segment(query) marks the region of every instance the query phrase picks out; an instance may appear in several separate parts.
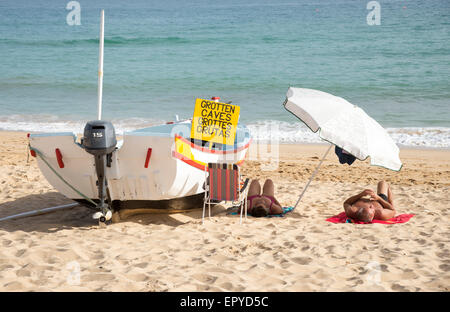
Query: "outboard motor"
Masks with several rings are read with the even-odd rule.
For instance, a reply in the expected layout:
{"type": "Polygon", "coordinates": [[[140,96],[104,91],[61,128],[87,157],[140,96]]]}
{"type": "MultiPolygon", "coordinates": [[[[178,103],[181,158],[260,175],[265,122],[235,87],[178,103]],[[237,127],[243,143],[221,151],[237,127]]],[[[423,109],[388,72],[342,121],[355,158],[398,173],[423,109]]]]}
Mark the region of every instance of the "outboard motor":
{"type": "Polygon", "coordinates": [[[111,159],[111,155],[117,145],[117,141],[114,127],[110,122],[101,120],[94,120],[87,123],[84,129],[84,135],[82,143],[83,148],[90,154],[94,155],[97,178],[98,196],[100,202],[97,206],[101,212],[95,214],[94,217],[99,219],[99,221],[103,223],[112,218],[112,213],[108,206],[105,203],[107,182],[105,176],[106,168],[107,164],[110,165],[111,159]]]}

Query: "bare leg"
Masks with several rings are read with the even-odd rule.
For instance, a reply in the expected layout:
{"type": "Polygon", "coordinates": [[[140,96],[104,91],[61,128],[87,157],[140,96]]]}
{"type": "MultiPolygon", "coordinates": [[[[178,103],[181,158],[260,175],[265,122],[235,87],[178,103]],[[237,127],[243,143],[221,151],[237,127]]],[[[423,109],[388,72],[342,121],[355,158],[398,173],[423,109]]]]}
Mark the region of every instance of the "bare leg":
{"type": "Polygon", "coordinates": [[[388,191],[388,195],[387,193],[389,203],[393,204],[393,200],[394,196],[393,198],[393,193],[392,193],[390,185],[389,184],[388,191]]]}
{"type": "Polygon", "coordinates": [[[246,196],[260,195],[261,191],[261,186],[258,180],[252,180],[250,185],[249,188],[248,195],[246,196]]]}
{"type": "Polygon", "coordinates": [[[388,196],[388,194],[389,184],[385,181],[381,181],[378,183],[377,190],[377,194],[383,194],[387,196],[388,196]]]}
{"type": "Polygon", "coordinates": [[[396,211],[395,211],[393,203],[393,197],[390,186],[386,181],[380,181],[378,184],[377,193],[386,195],[388,200],[387,201],[391,204],[393,209],[388,209],[384,208],[381,213],[381,216],[378,218],[382,220],[387,220],[395,216],[396,211]]]}
{"type": "MultiPolygon", "coordinates": [[[[248,197],[256,195],[260,195],[261,191],[261,186],[258,180],[252,180],[250,186],[249,185],[249,190],[247,196],[248,197]]],[[[250,213],[252,208],[253,204],[253,203],[255,199],[251,200],[253,201],[247,200],[247,209],[250,213]]]]}
{"type": "Polygon", "coordinates": [[[273,181],[271,179],[267,179],[264,184],[263,189],[263,195],[267,195],[273,197],[274,197],[275,186],[274,185],[273,181]]]}
{"type": "Polygon", "coordinates": [[[275,200],[273,205],[272,206],[271,213],[274,214],[279,214],[283,212],[283,210],[280,204],[275,198],[274,194],[275,190],[275,187],[273,182],[271,179],[267,179],[264,184],[263,189],[263,195],[266,195],[271,197],[275,200]]]}

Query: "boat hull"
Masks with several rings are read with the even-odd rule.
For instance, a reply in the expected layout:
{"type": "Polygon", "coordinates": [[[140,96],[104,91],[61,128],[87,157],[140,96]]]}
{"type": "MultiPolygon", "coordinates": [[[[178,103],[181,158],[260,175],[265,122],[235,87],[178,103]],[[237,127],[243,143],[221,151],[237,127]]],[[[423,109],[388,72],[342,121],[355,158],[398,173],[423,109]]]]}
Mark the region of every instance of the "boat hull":
{"type": "MultiPolygon", "coordinates": [[[[128,202],[133,204],[127,206],[158,206],[157,201],[169,201],[175,199],[192,196],[198,198],[204,191],[205,172],[204,165],[209,162],[240,163],[244,160],[251,140],[245,128],[241,128],[240,139],[235,146],[228,150],[206,149],[190,143],[190,139],[182,135],[183,131],[177,131],[177,129],[190,126],[189,122],[156,126],[125,133],[111,157],[110,165],[106,169],[106,178],[109,197],[112,202],[128,202]]],[[[29,135],[30,147],[40,152],[37,158],[38,165],[44,176],[53,187],[68,198],[80,201],[86,201],[86,197],[93,200],[98,199],[97,188],[97,178],[95,168],[94,157],[85,151],[77,141],[73,133],[46,133],[29,135]]],[[[177,200],[158,204],[167,207],[177,207],[177,200]]],[[[122,203],[116,207],[125,207],[122,203]]]]}

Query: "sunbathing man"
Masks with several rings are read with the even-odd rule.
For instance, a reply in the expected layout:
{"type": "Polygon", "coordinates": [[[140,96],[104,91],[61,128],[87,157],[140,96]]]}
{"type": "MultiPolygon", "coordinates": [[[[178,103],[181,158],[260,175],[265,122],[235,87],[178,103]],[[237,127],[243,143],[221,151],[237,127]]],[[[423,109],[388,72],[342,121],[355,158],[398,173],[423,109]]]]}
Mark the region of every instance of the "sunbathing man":
{"type": "Polygon", "coordinates": [[[247,198],[248,202],[248,211],[252,216],[257,217],[261,217],[266,216],[269,214],[279,214],[283,212],[282,206],[280,204],[274,197],[274,192],[275,188],[271,179],[267,179],[264,184],[263,189],[261,195],[261,186],[258,180],[252,180],[251,184],[250,184],[247,198]]]}
{"type": "Polygon", "coordinates": [[[367,189],[354,196],[347,199],[343,204],[347,217],[365,222],[371,222],[373,219],[378,220],[387,220],[395,216],[395,211],[393,201],[393,197],[390,186],[384,181],[379,181],[376,194],[373,190],[367,189]],[[368,197],[370,198],[363,198],[368,197]]]}

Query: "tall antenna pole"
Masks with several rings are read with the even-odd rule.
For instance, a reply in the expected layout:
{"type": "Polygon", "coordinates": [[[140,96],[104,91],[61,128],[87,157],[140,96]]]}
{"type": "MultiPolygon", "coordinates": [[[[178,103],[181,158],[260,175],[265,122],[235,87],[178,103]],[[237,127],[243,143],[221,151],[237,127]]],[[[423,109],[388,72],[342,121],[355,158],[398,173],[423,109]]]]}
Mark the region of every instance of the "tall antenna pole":
{"type": "Polygon", "coordinates": [[[102,100],[103,78],[103,64],[104,36],[104,10],[102,10],[101,13],[100,29],[99,48],[99,57],[98,78],[98,120],[101,120],[102,108],[102,100]]]}

